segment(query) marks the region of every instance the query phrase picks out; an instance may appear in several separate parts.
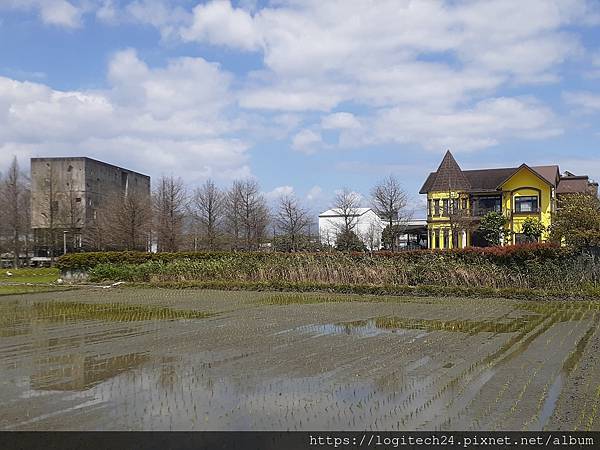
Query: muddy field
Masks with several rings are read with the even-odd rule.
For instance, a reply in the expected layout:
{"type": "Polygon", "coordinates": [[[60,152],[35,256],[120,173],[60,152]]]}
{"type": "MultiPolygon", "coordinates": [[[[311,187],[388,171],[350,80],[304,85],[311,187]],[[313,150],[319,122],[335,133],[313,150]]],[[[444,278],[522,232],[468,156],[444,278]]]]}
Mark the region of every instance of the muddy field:
{"type": "Polygon", "coordinates": [[[600,304],[587,302],[530,303],[495,299],[390,298],[324,295],[113,288],[0,297],[0,430],[334,430],[338,429],[423,430],[538,430],[543,429],[600,430],[600,304]]]}

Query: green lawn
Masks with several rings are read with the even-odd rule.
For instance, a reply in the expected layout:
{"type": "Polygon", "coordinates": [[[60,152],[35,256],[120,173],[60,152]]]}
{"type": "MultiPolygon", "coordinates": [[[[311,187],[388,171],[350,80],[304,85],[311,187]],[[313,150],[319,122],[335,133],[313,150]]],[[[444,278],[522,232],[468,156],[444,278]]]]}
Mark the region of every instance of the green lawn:
{"type": "Polygon", "coordinates": [[[23,268],[19,269],[1,269],[0,274],[0,296],[6,295],[58,291],[68,289],[68,287],[61,286],[52,284],[59,278],[60,274],[58,269],[54,268],[23,268]]]}
{"type": "Polygon", "coordinates": [[[51,283],[56,281],[60,275],[59,270],[55,268],[22,268],[18,269],[1,269],[0,274],[0,284],[4,282],[17,283],[31,283],[35,284],[40,283],[51,283]],[[8,272],[13,275],[9,277],[8,272]]]}

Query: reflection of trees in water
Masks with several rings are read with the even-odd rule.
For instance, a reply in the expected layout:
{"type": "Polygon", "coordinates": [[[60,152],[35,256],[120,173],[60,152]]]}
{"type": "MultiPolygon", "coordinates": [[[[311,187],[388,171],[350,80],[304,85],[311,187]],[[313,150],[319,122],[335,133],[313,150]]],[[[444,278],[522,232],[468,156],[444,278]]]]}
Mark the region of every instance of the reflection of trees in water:
{"type": "Polygon", "coordinates": [[[87,303],[65,302],[45,302],[33,304],[33,309],[34,318],[51,321],[82,320],[99,320],[123,322],[128,322],[150,320],[165,320],[207,318],[211,313],[200,311],[192,311],[172,309],[167,307],[135,305],[129,305],[121,303],[87,303]]]}
{"type": "Polygon", "coordinates": [[[78,354],[54,355],[36,359],[36,363],[43,368],[32,374],[30,378],[32,388],[38,390],[77,391],[86,390],[106,380],[116,376],[148,361],[149,357],[147,353],[133,353],[129,354],[102,358],[78,354]]]}
{"type": "Polygon", "coordinates": [[[28,334],[32,331],[30,326],[33,322],[40,323],[46,322],[53,323],[80,320],[101,320],[113,322],[129,322],[153,320],[185,320],[206,318],[213,314],[207,312],[194,310],[180,310],[157,306],[131,305],[120,303],[89,303],[48,301],[31,303],[15,302],[0,305],[0,336],[4,337],[28,334]]]}
{"type": "Polygon", "coordinates": [[[391,329],[419,329],[427,331],[446,331],[461,332],[469,334],[473,334],[485,332],[498,333],[513,333],[522,331],[531,324],[535,325],[552,316],[554,322],[576,321],[585,319],[589,311],[579,308],[541,308],[532,308],[529,310],[536,313],[513,319],[489,320],[478,321],[476,320],[441,320],[409,319],[394,317],[385,317],[375,319],[375,323],[378,328],[391,329]]]}
{"type": "Polygon", "coordinates": [[[13,301],[9,302],[0,302],[0,337],[8,337],[29,334],[31,329],[31,315],[28,310],[30,306],[21,301],[13,301]]]}
{"type": "Polygon", "coordinates": [[[510,333],[520,331],[528,323],[532,320],[530,316],[501,322],[494,320],[477,321],[467,320],[436,320],[414,319],[406,319],[395,317],[380,318],[376,319],[376,326],[380,328],[391,329],[418,329],[428,331],[446,331],[461,332],[469,334],[474,334],[483,332],[504,333],[510,333]]]}
{"type": "Polygon", "coordinates": [[[174,385],[178,378],[177,373],[177,369],[175,365],[176,361],[175,357],[162,357],[159,359],[160,363],[159,379],[159,383],[161,387],[172,390],[174,385]]]}

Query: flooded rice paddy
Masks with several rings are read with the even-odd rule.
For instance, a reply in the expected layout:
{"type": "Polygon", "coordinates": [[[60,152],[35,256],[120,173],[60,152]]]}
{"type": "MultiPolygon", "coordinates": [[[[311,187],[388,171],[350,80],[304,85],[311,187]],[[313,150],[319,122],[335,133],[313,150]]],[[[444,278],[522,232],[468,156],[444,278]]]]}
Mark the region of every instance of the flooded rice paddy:
{"type": "Polygon", "coordinates": [[[543,429],[600,430],[600,304],[592,302],[558,302],[530,303],[493,299],[382,298],[317,294],[283,294],[152,289],[113,289],[7,296],[0,298],[0,429],[7,430],[399,430],[538,430],[543,429]]]}

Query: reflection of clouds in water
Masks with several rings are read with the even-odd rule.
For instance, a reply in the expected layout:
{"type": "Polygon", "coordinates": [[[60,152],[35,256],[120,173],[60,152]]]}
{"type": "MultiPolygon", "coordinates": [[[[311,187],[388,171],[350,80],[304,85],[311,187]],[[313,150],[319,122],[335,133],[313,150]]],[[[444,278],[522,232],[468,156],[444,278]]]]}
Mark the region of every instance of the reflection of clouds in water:
{"type": "MultiPolygon", "coordinates": [[[[401,314],[414,307],[432,317],[441,317],[441,304],[425,303],[395,305],[395,314],[351,321],[316,323],[313,315],[286,320],[272,316],[278,307],[257,308],[251,323],[244,311],[205,319],[178,321],[137,320],[141,315],[171,317],[173,313],[160,308],[143,309],[60,304],[26,312],[13,308],[15,315],[1,323],[15,334],[0,344],[0,376],[8,382],[1,399],[12,406],[0,412],[0,428],[13,429],[276,430],[387,429],[459,429],[497,425],[502,430],[521,426],[538,406],[543,420],[528,419],[533,430],[550,417],[569,375],[568,371],[583,353],[593,322],[584,305],[577,309],[551,305],[518,305],[514,307],[477,303],[477,313],[470,320],[417,318],[401,314]],[[560,386],[552,383],[557,373],[562,374],[560,386]],[[134,318],[125,323],[113,320],[117,317],[134,318]],[[538,378],[536,384],[530,381],[533,372],[538,378]],[[518,393],[526,385],[527,396],[518,393]],[[552,386],[545,395],[544,385],[552,386]]],[[[468,316],[470,302],[457,303],[455,317],[468,316]]]]}
{"type": "Polygon", "coordinates": [[[206,367],[201,367],[204,361],[191,359],[165,363],[155,361],[140,368],[120,375],[93,388],[89,393],[95,397],[111,403],[109,410],[114,423],[118,423],[120,428],[136,428],[158,430],[173,430],[200,429],[204,430],[317,429],[342,428],[352,426],[367,425],[371,418],[361,417],[360,410],[365,408],[369,399],[376,398],[378,387],[370,382],[335,383],[335,373],[314,377],[292,378],[277,378],[258,380],[252,377],[230,377],[206,367]],[[177,377],[165,385],[164,372],[176,373],[177,377]]]}

